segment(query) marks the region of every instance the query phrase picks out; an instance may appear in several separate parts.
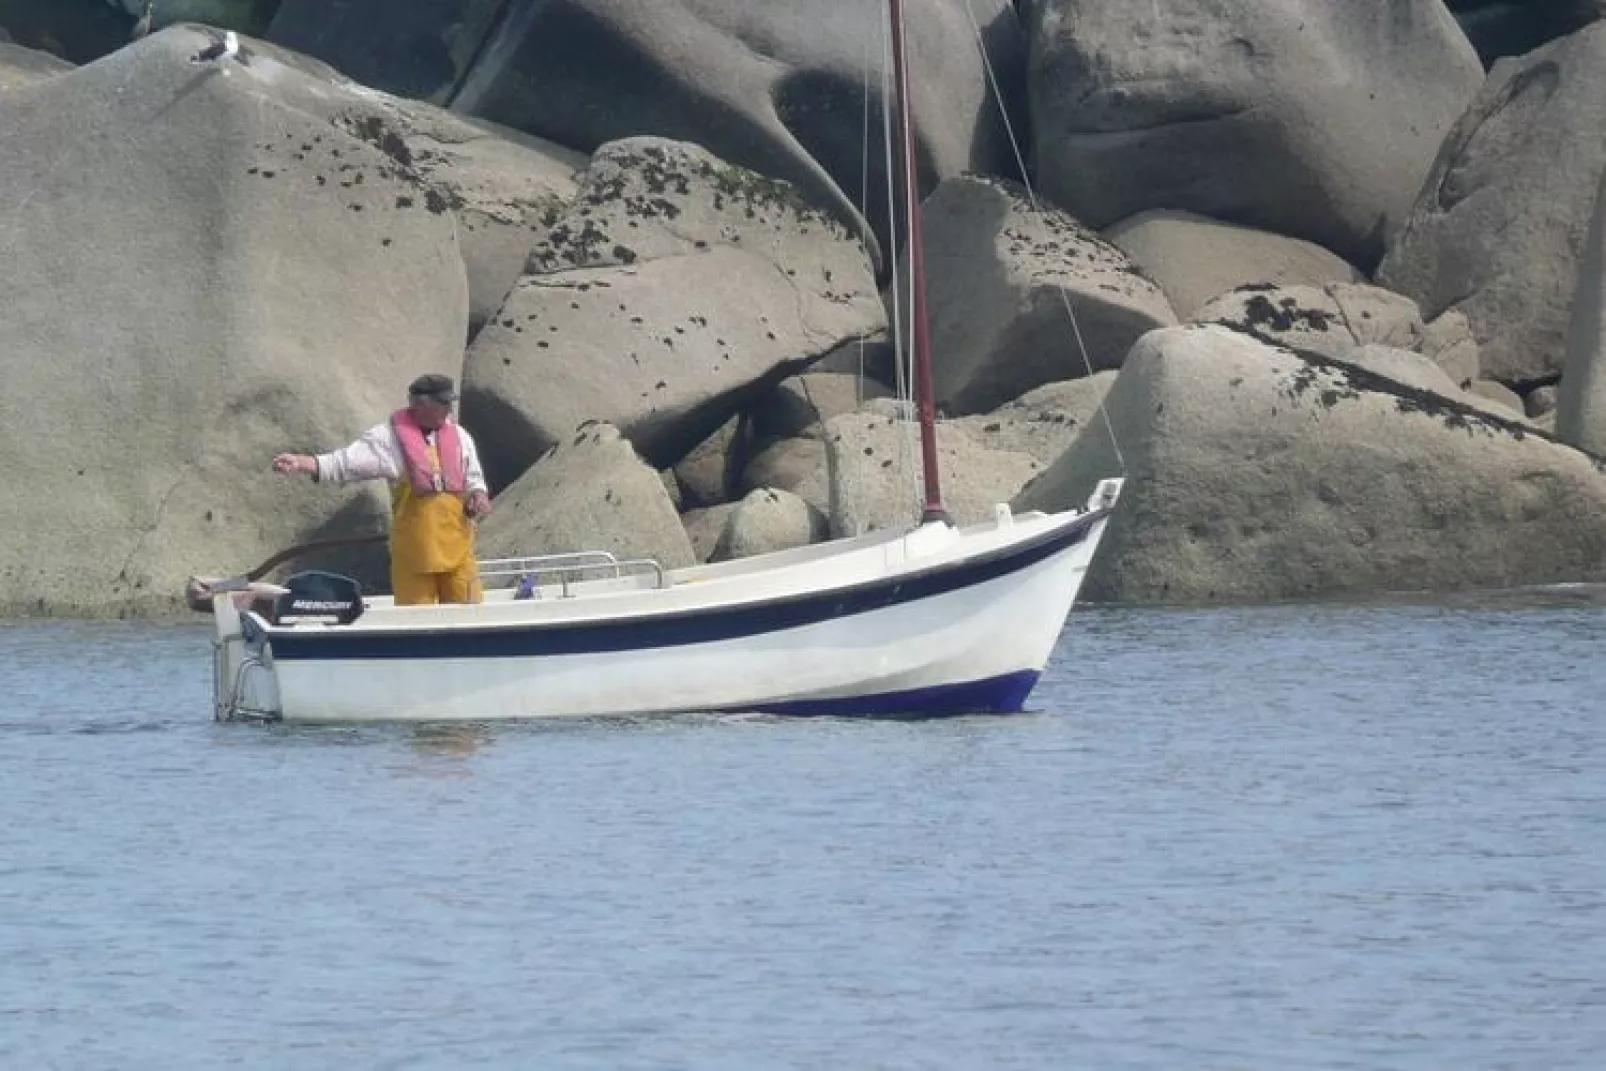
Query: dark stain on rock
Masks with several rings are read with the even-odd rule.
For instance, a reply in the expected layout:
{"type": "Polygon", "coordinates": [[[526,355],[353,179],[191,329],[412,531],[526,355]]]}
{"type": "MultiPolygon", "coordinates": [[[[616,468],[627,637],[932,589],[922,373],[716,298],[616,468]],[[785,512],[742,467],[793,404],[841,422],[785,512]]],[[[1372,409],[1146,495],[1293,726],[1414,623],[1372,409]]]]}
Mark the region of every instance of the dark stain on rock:
{"type": "Polygon", "coordinates": [[[566,223],[555,224],[540,245],[531,252],[527,260],[528,268],[533,271],[545,272],[597,263],[600,259],[599,251],[609,236],[599,228],[594,220],[584,219],[578,230],[566,223]]]}
{"type": "Polygon", "coordinates": [[[350,123],[349,128],[354,135],[374,146],[404,167],[411,167],[414,162],[414,155],[400,134],[393,130],[380,117],[370,116],[350,123]]]}
{"type": "MultiPolygon", "coordinates": [[[[1506,418],[1432,391],[1405,384],[1350,362],[1330,357],[1302,347],[1271,343],[1272,347],[1300,358],[1306,366],[1295,372],[1285,393],[1293,399],[1318,387],[1317,400],[1329,409],[1343,401],[1361,398],[1363,391],[1393,396],[1398,412],[1420,414],[1438,419],[1448,428],[1473,434],[1504,435],[1519,443],[1531,437],[1559,445],[1568,446],[1550,433],[1516,419],[1506,418]]],[[[1587,453],[1598,472],[1606,473],[1606,459],[1587,453]]],[[[1227,327],[1266,343],[1253,332],[1237,325],[1223,324],[1227,327]]]]}
{"type": "Polygon", "coordinates": [[[1298,327],[1318,332],[1326,332],[1333,317],[1324,310],[1309,308],[1300,308],[1295,298],[1287,297],[1275,304],[1263,294],[1257,294],[1245,302],[1243,324],[1250,328],[1265,328],[1278,333],[1285,333],[1298,327]]]}
{"type": "Polygon", "coordinates": [[[1307,365],[1294,373],[1284,392],[1287,396],[1296,401],[1308,394],[1314,394],[1319,403],[1326,408],[1333,408],[1340,400],[1348,400],[1360,397],[1359,391],[1350,386],[1346,379],[1336,386],[1328,381],[1323,369],[1316,366],[1307,365]]]}

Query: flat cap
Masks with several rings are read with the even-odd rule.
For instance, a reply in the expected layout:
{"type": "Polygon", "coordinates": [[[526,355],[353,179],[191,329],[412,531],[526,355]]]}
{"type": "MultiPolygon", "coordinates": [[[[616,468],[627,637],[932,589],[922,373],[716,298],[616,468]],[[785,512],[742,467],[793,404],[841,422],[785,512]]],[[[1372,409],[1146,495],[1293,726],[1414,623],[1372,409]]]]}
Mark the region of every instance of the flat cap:
{"type": "Polygon", "coordinates": [[[444,402],[456,401],[455,383],[451,377],[436,372],[420,376],[411,383],[408,389],[409,396],[430,396],[444,402]]]}

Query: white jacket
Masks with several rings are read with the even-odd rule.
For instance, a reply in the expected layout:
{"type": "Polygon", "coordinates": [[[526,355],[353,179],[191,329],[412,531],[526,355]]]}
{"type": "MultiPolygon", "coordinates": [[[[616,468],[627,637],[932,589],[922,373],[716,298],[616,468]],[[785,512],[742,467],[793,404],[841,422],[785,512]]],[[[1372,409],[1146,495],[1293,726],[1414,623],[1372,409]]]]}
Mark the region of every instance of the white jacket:
{"type": "MultiPolygon", "coordinates": [[[[391,424],[388,420],[367,430],[358,440],[339,450],[315,456],[318,468],[315,478],[320,482],[343,483],[373,479],[384,479],[393,483],[402,480],[405,468],[403,451],[391,424]]],[[[474,440],[466,429],[458,425],[466,492],[488,491],[474,440]]],[[[426,433],[426,442],[435,443],[435,433],[426,433]]]]}

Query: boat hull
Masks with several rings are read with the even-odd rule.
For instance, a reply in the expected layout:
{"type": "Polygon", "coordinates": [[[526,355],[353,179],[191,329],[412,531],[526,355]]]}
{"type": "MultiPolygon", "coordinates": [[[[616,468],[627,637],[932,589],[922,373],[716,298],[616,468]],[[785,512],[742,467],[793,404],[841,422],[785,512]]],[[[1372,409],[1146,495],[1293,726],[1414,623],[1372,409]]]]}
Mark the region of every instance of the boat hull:
{"type": "Polygon", "coordinates": [[[709,583],[705,593],[685,581],[656,601],[645,596],[618,612],[586,613],[583,599],[544,613],[532,607],[529,621],[477,621],[471,614],[437,625],[282,629],[248,618],[246,632],[269,679],[256,681],[260,707],[289,722],[455,721],[689,712],[753,712],[798,715],[932,716],[1020,711],[1048,660],[1108,520],[1108,510],[1009,522],[994,531],[928,536],[937,543],[888,568],[889,542],[791,567],[802,574],[791,588],[778,583],[788,569],[754,570],[753,579],[709,583]]]}

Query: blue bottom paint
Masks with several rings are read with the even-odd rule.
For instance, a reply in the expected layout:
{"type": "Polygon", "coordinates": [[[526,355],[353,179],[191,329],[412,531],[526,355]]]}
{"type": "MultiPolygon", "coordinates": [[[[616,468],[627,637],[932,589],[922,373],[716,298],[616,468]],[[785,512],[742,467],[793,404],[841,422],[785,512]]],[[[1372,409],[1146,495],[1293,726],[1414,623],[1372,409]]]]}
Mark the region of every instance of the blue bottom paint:
{"type": "Polygon", "coordinates": [[[750,712],[803,716],[871,716],[920,718],[969,714],[1002,714],[1019,712],[1040,676],[1039,672],[1027,670],[982,680],[870,695],[827,699],[790,701],[756,706],[750,712]]]}

